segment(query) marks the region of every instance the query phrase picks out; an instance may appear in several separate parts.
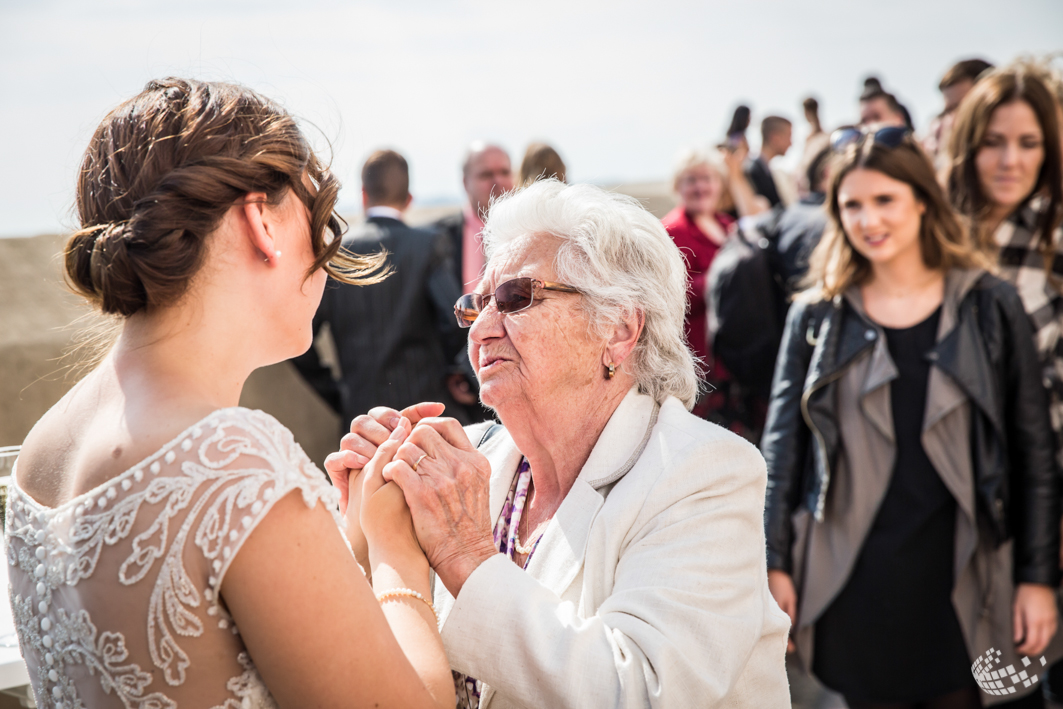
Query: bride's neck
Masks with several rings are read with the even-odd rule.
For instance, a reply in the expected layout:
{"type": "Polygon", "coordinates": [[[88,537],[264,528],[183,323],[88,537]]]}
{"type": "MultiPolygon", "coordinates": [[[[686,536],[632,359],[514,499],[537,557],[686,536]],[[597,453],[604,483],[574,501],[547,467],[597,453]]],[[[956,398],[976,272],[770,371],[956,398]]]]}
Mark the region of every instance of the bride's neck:
{"type": "Polygon", "coordinates": [[[112,356],[116,373],[130,392],[141,391],[144,396],[178,405],[212,410],[238,405],[243,386],[247,378],[256,367],[238,318],[226,317],[226,323],[217,322],[218,308],[197,307],[193,304],[138,314],[127,319],[112,351],[112,356]]]}

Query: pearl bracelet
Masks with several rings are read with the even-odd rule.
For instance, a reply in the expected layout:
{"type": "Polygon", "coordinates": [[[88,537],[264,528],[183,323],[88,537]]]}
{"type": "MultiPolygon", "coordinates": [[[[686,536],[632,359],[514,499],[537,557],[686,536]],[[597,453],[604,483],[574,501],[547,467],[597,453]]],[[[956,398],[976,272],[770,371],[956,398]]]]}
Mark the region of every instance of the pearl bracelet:
{"type": "Polygon", "coordinates": [[[425,603],[429,608],[435,618],[437,627],[439,623],[439,618],[432,602],[427,599],[424,595],[414,590],[406,588],[396,588],[379,594],[376,597],[380,605],[388,601],[402,597],[415,598],[425,603]]]}

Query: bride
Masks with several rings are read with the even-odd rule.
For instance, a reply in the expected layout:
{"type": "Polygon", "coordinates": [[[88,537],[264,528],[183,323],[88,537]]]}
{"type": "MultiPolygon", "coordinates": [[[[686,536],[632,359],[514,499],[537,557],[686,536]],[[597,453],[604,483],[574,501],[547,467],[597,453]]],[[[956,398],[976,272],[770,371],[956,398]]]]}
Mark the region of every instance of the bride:
{"type": "Polygon", "coordinates": [[[68,242],[64,260],[70,285],[105,312],[123,318],[120,335],[107,357],[38,422],[26,440],[11,485],[7,526],[12,608],[37,702],[45,708],[120,707],[124,708],[322,706],[453,707],[453,684],[431,605],[428,564],[417,543],[402,493],[380,475],[411,427],[405,418],[390,441],[367,465],[344,519],[338,514],[336,494],[282,425],[266,414],[237,407],[243,383],[254,369],[303,353],[311,343],[311,322],[328,275],[356,284],[377,281],[383,259],[338,256],[338,223],[332,215],[339,184],[318,162],[290,116],[271,101],[237,85],[164,78],[112,111],[95,132],[78,173],[77,208],[82,227],[68,242]]]}

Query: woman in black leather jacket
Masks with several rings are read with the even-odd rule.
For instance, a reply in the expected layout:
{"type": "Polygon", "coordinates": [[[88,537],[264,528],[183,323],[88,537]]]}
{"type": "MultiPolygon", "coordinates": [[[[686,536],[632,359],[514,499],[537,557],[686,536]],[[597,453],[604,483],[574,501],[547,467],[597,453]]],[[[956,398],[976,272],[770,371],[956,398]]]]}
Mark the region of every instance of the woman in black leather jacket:
{"type": "Polygon", "coordinates": [[[980,692],[969,667],[991,648],[1000,651],[1000,669],[1042,651],[1056,630],[1056,612],[1052,589],[1059,577],[1059,491],[1044,391],[1040,382],[1030,326],[1014,288],[986,273],[935,179],[932,163],[903,128],[884,128],[868,136],[854,131],[834,136],[836,149],[827,208],[832,222],[812,257],[808,285],[790,311],[774,378],[771,404],[762,446],[769,473],[766,516],[769,580],[773,595],[793,621],[793,637],[800,659],[828,686],[844,694],[851,707],[975,707],[1038,692],[1037,684],[1005,681],[1002,689],[980,692]]]}

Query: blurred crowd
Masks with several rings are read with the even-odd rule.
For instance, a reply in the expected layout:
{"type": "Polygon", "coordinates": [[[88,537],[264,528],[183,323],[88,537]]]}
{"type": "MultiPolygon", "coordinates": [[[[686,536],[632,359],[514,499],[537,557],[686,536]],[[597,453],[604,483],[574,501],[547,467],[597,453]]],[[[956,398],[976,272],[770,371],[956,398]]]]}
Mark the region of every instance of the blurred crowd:
{"type": "MultiPolygon", "coordinates": [[[[793,621],[792,646],[803,666],[857,707],[1044,706],[1044,695],[1063,697],[1063,666],[1043,675],[1003,671],[1026,656],[1063,657],[1057,633],[1056,593],[1060,580],[1060,454],[1063,437],[1063,77],[1053,59],[1022,59],[1000,67],[974,57],[950,66],[939,79],[943,110],[922,127],[880,78],[867,78],[846,126],[824,127],[815,97],[800,106],[809,131],[802,145],[793,147],[793,120],[779,114],[758,117],[759,150],[752,154],[748,137],[757,117],[748,106],[738,106],[724,136],[681,153],[672,176],[677,205],[662,222],[686,260],[689,280],[686,337],[700,362],[704,388],[693,412],[759,444],[768,464],[767,561],[772,594],[793,621]],[[992,647],[1004,653],[999,675],[976,681],[970,665],[992,647]],[[777,159],[800,150],[794,173],[779,168],[777,159]]],[[[394,276],[369,287],[328,287],[314,325],[330,329],[339,364],[326,364],[315,348],[295,362],[301,372],[346,421],[376,405],[399,409],[423,401],[443,401],[448,414],[467,424],[487,418],[466,353],[467,332],[454,321],[454,302],[476,289],[485,262],[480,237],[495,197],[541,179],[566,180],[566,165],[555,148],[539,143],[529,145],[516,171],[505,148],[478,142],[468,148],[461,170],[466,201],[459,212],[421,229],[404,223],[410,202],[408,162],[395,151],[379,150],[365,162],[361,182],[366,221],[345,236],[345,247],[359,254],[387,250],[394,276]]]]}

